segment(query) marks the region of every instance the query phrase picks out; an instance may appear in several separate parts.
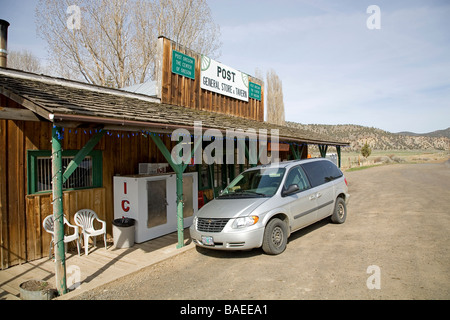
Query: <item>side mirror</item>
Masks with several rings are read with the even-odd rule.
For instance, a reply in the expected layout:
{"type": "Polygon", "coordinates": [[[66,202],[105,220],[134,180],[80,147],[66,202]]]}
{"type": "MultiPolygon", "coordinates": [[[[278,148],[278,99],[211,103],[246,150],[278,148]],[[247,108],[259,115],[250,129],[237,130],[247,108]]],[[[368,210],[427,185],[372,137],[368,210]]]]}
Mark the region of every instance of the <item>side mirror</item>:
{"type": "Polygon", "coordinates": [[[282,196],[287,196],[297,192],[300,190],[298,185],[296,184],[291,184],[288,188],[282,191],[282,196]]]}

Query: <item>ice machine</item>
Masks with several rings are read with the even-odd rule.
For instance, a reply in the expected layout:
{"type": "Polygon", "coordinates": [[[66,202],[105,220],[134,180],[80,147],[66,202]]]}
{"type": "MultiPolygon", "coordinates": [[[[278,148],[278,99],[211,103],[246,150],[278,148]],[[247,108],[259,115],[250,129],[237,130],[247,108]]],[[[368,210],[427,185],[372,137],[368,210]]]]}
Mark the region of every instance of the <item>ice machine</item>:
{"type": "MultiPolygon", "coordinates": [[[[135,228],[135,242],[140,243],[177,231],[176,177],[176,173],[166,174],[146,176],[139,175],[133,176],[114,176],[114,218],[129,217],[136,220],[135,228]]],[[[183,174],[183,202],[184,228],[189,227],[192,223],[194,214],[198,211],[198,180],[196,172],[183,174]]]]}

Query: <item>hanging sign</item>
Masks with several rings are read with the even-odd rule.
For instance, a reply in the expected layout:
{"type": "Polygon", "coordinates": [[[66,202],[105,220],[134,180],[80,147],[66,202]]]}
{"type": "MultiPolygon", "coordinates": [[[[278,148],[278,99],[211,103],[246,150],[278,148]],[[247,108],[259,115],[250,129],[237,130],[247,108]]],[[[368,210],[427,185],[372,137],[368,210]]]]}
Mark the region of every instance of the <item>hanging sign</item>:
{"type": "Polygon", "coordinates": [[[191,57],[177,51],[173,50],[172,53],[172,72],[189,78],[191,79],[195,79],[195,59],[191,57]]]}
{"type": "Polygon", "coordinates": [[[261,101],[261,85],[251,82],[249,82],[249,97],[256,100],[261,101]]]}
{"type": "Polygon", "coordinates": [[[249,87],[248,75],[237,70],[222,64],[206,56],[202,56],[201,67],[201,78],[200,80],[201,88],[234,98],[248,102],[249,95],[248,91],[249,87]]]}

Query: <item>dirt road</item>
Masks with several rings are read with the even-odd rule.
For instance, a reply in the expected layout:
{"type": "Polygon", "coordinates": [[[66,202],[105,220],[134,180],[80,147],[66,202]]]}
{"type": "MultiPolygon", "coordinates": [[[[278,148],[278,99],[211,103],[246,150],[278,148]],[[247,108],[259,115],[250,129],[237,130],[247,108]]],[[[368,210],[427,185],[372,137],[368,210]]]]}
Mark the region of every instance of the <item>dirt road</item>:
{"type": "Polygon", "coordinates": [[[346,173],[351,195],[346,224],[336,225],[324,220],[293,234],[284,253],[277,256],[265,255],[261,249],[244,252],[229,252],[194,249],[105,286],[78,296],[77,299],[450,299],[450,162],[436,164],[401,164],[370,168],[365,170],[346,173]]]}

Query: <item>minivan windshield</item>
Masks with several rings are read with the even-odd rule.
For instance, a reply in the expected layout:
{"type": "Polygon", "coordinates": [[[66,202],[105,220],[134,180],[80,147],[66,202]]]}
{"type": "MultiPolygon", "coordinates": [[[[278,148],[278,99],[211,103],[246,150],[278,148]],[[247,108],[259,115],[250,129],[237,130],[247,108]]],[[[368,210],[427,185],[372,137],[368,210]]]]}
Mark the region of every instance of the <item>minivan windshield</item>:
{"type": "Polygon", "coordinates": [[[285,173],[285,168],[273,168],[262,168],[245,171],[235,178],[222,192],[219,198],[223,199],[228,198],[259,197],[270,197],[274,195],[278,189],[285,173]]]}

